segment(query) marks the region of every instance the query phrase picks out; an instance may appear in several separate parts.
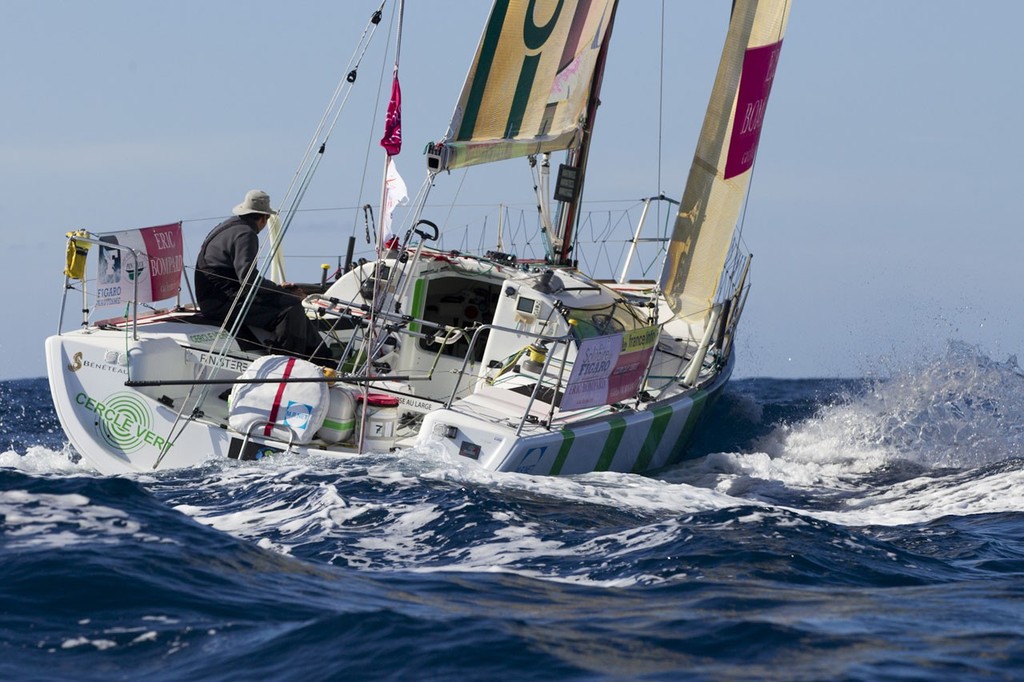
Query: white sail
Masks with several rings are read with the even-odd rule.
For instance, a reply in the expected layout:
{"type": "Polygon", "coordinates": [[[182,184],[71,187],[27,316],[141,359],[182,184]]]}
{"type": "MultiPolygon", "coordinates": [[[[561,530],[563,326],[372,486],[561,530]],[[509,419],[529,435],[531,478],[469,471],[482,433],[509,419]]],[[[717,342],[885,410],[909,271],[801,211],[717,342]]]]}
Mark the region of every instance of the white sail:
{"type": "Polygon", "coordinates": [[[675,316],[696,320],[704,318],[711,310],[749,182],[767,102],[778,61],[791,4],[791,0],[736,0],[721,60],[695,155],[680,206],[660,284],[675,316]]]}
{"type": "Polygon", "coordinates": [[[285,260],[283,249],[279,246],[282,240],[282,225],[278,215],[271,215],[268,224],[269,243],[278,245],[278,248],[272,250],[269,278],[277,284],[282,284],[287,281],[284,262],[285,260]]]}

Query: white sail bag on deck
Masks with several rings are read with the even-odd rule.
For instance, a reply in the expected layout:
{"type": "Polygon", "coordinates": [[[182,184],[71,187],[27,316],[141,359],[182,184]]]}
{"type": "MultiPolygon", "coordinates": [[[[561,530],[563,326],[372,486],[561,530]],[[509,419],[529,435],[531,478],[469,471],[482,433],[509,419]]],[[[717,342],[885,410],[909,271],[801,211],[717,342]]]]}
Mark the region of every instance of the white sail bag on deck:
{"type": "Polygon", "coordinates": [[[259,358],[244,372],[233,389],[230,397],[229,424],[232,429],[251,436],[272,437],[298,444],[309,443],[322,425],[329,406],[328,385],[324,382],[292,383],[265,380],[284,379],[323,378],[322,368],[314,364],[300,359],[284,356],[272,355],[259,358]],[[260,383],[243,383],[248,379],[258,379],[260,383]]]}

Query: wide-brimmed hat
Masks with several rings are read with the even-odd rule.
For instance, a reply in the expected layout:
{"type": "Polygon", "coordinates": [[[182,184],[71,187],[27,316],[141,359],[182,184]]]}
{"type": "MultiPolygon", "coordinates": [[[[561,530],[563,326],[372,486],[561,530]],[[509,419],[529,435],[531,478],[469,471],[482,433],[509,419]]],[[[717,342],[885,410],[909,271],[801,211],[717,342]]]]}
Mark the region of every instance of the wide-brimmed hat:
{"type": "Polygon", "coordinates": [[[270,215],[277,215],[279,212],[271,208],[269,195],[265,191],[253,189],[247,192],[243,201],[232,210],[234,214],[240,216],[255,213],[270,215]]]}

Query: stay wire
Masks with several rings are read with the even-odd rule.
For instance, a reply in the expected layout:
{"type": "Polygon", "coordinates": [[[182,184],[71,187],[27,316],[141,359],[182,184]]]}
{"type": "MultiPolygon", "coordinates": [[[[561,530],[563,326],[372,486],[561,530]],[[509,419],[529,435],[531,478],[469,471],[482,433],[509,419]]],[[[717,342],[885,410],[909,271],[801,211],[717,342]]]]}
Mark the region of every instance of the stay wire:
{"type": "MultiPolygon", "coordinates": [[[[294,176],[283,203],[287,205],[295,185],[295,180],[302,172],[302,165],[308,164],[292,203],[281,212],[285,215],[275,239],[269,244],[269,255],[258,269],[258,274],[254,275],[259,259],[255,260],[245,278],[253,284],[247,291],[243,288],[245,295],[229,332],[229,338],[225,339],[217,355],[219,361],[225,356],[231,339],[236,338],[256,297],[259,283],[264,279],[273,259],[273,255],[279,251],[302,200],[322,159],[328,141],[350,96],[358,69],[379,23],[379,18],[384,2],[379,10],[372,15],[356,49],[356,54],[350,59],[348,67],[352,67],[341,80],[335,90],[328,108],[322,116],[302,163],[294,176]],[[317,139],[322,140],[317,147],[317,139]],[[311,153],[315,147],[317,153],[311,153]]],[[[228,312],[229,320],[239,303],[237,297],[228,312]]]]}
{"type": "MultiPolygon", "coordinates": [[[[382,0],[378,9],[369,20],[346,67],[345,76],[339,81],[284,197],[281,205],[286,205],[299,177],[303,176],[294,202],[286,211],[286,217],[276,238],[270,246],[270,257],[266,258],[262,266],[257,268],[259,257],[254,261],[245,277],[245,281],[251,281],[253,285],[247,289],[243,285],[238,296],[234,299],[225,319],[229,319],[238,310],[230,329],[225,337],[214,340],[197,377],[201,379],[209,378],[226,356],[232,340],[236,338],[255,299],[258,289],[258,284],[265,276],[273,259],[273,254],[277,252],[325,151],[327,142],[346,104],[362,60],[376,31],[386,0],[382,0]],[[302,174],[302,167],[308,165],[306,172],[302,174]]],[[[199,411],[209,394],[209,387],[204,385],[195,396],[197,386],[193,385],[184,399],[159,456],[153,465],[154,469],[158,468],[163,458],[184,431],[185,425],[182,420],[191,421],[199,411]],[[186,418],[185,413],[194,395],[195,399],[190,413],[186,418]]],[[[223,324],[220,331],[226,331],[223,324]]]]}
{"type": "MultiPolygon", "coordinates": [[[[370,124],[370,133],[367,137],[363,166],[357,198],[357,206],[364,207],[363,197],[367,180],[367,173],[370,163],[370,157],[374,147],[373,127],[377,125],[381,101],[381,97],[384,86],[388,64],[388,60],[382,60],[378,81],[377,93],[374,102],[373,112],[370,124]]],[[[385,47],[385,54],[390,50],[392,34],[394,30],[394,21],[399,18],[397,11],[389,23],[389,27],[385,47]]],[[[358,226],[358,211],[353,220],[352,235],[355,236],[358,226]]],[[[370,243],[369,238],[366,243],[370,243]]]]}
{"type": "MultiPolygon", "coordinates": [[[[273,255],[279,251],[303,198],[322,159],[328,141],[350,96],[358,69],[379,23],[379,14],[384,5],[385,0],[371,18],[361,37],[353,56],[346,67],[346,74],[338,83],[327,109],[322,116],[306,153],[285,195],[283,205],[289,206],[281,211],[285,216],[277,235],[269,245],[269,255],[255,273],[260,259],[255,260],[245,278],[253,284],[247,291],[243,288],[245,295],[229,332],[229,338],[225,339],[217,355],[219,361],[225,356],[231,339],[236,338],[256,297],[259,283],[264,279],[273,259],[273,255]],[[301,173],[301,179],[293,201],[288,205],[289,199],[301,173]],[[301,168],[307,166],[304,175],[301,168]]],[[[231,318],[240,301],[236,298],[228,312],[227,320],[231,318]]]]}
{"type": "Polygon", "coordinates": [[[659,194],[663,193],[662,180],[662,155],[663,133],[664,97],[664,61],[665,39],[665,0],[662,0],[661,6],[660,35],[659,60],[659,93],[658,116],[658,140],[657,163],[657,186],[659,194]]]}

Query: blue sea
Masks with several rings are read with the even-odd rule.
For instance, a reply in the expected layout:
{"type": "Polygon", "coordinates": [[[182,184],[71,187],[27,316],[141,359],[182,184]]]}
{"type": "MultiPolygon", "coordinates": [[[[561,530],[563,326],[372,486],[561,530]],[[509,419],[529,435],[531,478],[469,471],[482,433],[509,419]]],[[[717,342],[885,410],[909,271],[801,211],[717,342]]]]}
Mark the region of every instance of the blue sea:
{"type": "Polygon", "coordinates": [[[211,461],[203,467],[128,477],[96,476],[71,451],[53,412],[45,379],[0,382],[0,680],[917,680],[1024,679],[1024,374],[1013,359],[997,359],[955,344],[942,355],[885,376],[843,380],[735,379],[710,414],[691,461],[649,477],[602,473],[565,478],[496,474],[425,451],[318,460],[288,456],[265,462],[211,461]]]}

